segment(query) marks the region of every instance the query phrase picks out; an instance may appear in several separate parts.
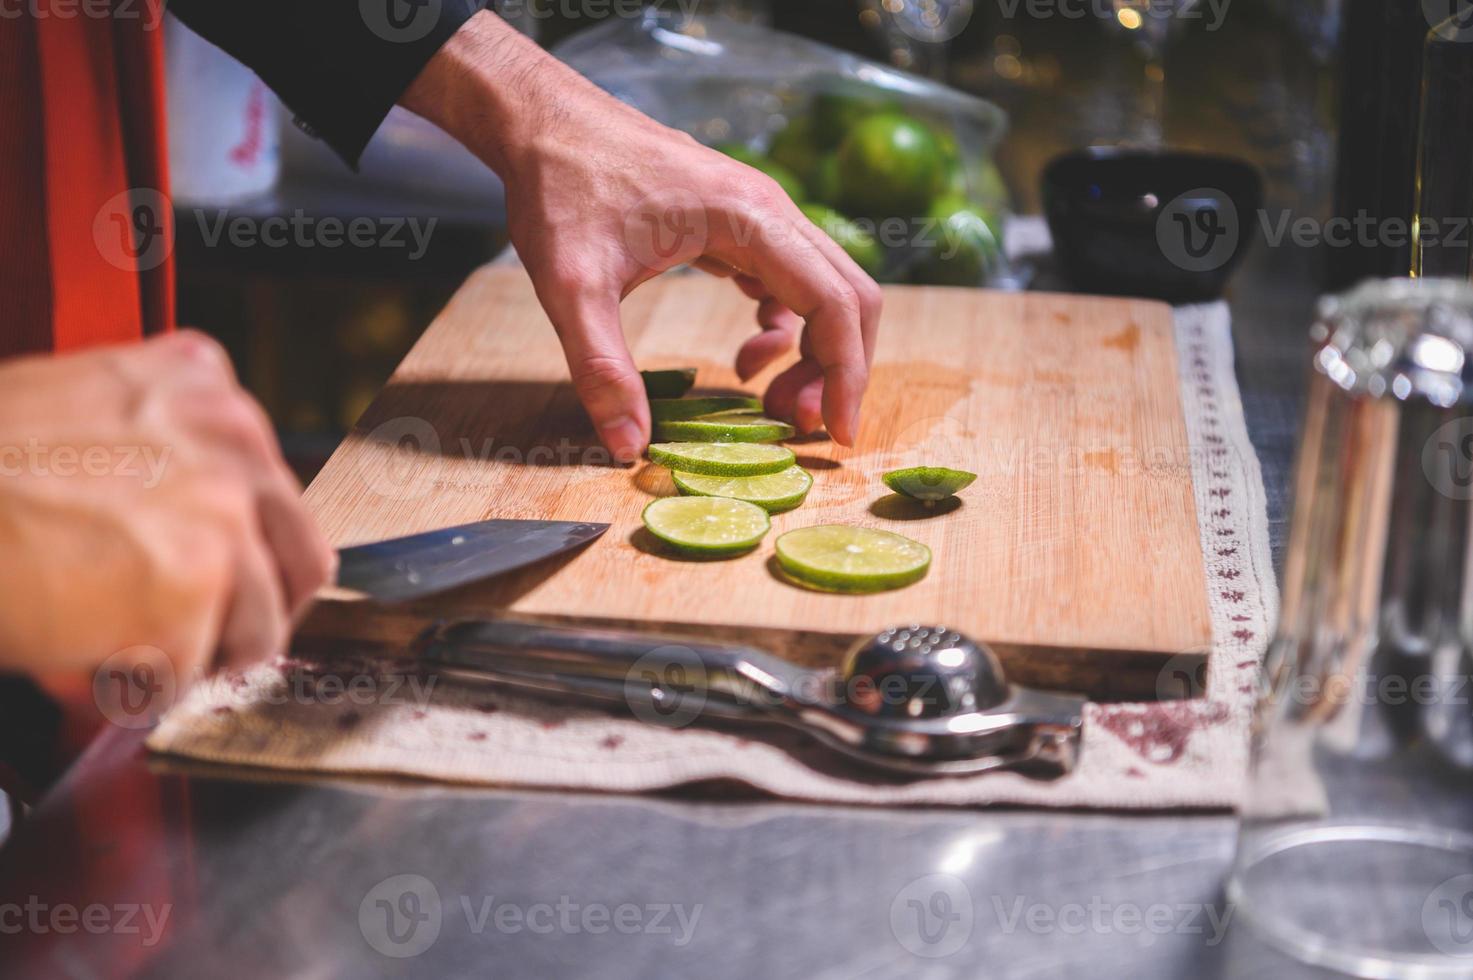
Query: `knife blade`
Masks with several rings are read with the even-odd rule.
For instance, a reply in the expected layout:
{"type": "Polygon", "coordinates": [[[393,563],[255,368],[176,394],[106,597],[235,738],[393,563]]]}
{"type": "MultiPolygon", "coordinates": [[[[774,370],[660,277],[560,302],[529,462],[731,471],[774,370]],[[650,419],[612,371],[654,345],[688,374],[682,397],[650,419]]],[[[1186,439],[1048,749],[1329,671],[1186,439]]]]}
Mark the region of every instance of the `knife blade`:
{"type": "Polygon", "coordinates": [[[338,585],[386,602],[408,601],[509,572],[583,545],[601,536],[610,526],[605,523],[493,519],[339,550],[338,585]]]}

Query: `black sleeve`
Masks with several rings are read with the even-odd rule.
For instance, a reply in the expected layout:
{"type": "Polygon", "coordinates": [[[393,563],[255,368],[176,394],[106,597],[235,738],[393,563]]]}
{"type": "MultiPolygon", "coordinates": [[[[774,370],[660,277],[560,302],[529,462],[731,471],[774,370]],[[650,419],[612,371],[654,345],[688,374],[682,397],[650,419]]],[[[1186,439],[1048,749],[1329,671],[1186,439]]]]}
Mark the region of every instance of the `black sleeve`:
{"type": "Polygon", "coordinates": [[[433,55],[469,17],[485,5],[485,0],[171,0],[167,9],[197,33],[255,71],[309,130],[323,139],[353,167],[383,119],[433,55]]]}

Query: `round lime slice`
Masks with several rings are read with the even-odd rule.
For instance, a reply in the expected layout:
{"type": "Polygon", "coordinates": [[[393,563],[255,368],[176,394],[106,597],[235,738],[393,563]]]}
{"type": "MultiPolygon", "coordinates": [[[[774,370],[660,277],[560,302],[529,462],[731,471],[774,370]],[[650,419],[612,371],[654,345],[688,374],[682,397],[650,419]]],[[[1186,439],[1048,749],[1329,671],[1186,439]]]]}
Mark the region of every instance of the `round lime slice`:
{"type": "Polygon", "coordinates": [[[762,402],[754,397],[716,396],[689,398],[653,398],[649,401],[652,420],[656,422],[692,419],[716,413],[735,412],[752,413],[761,411],[762,402]]]}
{"type": "Polygon", "coordinates": [[[794,436],[796,430],[787,423],[759,416],[734,415],[730,416],[709,416],[686,420],[658,422],[654,425],[655,437],[663,441],[686,442],[760,443],[780,441],[794,436]]]}
{"type": "Polygon", "coordinates": [[[643,512],[644,525],[653,535],[677,550],[694,555],[721,556],[743,553],[755,547],[770,529],[770,520],[766,511],[754,504],[725,497],[682,497],[660,498],[649,504],[643,512]]]}
{"type": "Polygon", "coordinates": [[[774,474],[744,477],[723,477],[673,471],[672,477],[677,487],[684,493],[691,495],[725,497],[751,502],[772,514],[790,510],[802,504],[813,484],[813,477],[801,467],[796,465],[774,474]]]}
{"type": "Polygon", "coordinates": [[[933,502],[951,497],[971,484],[976,478],[976,474],[942,467],[920,466],[891,471],[884,474],[882,478],[885,485],[897,493],[919,500],[933,502]]]}
{"type": "Polygon", "coordinates": [[[640,371],[648,398],[667,398],[678,399],[685,395],[693,386],[696,380],[697,368],[683,368],[681,369],[640,371]]]}
{"type": "Polygon", "coordinates": [[[931,551],[925,545],[890,531],[843,525],[821,525],[789,531],[776,540],[776,556],[783,571],[798,585],[825,591],[865,593],[899,588],[923,579],[931,565],[931,551]]]}
{"type": "Polygon", "coordinates": [[[780,472],[794,465],[795,459],[793,452],[785,447],[758,443],[654,443],[647,448],[651,462],[683,473],[730,477],[743,476],[755,476],[780,472]]]}

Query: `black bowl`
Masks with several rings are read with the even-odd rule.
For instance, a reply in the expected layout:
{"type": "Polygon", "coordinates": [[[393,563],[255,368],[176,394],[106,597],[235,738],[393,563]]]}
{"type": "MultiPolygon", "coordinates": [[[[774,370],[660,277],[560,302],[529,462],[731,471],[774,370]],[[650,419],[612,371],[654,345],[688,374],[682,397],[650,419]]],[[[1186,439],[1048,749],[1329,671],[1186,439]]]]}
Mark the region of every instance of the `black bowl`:
{"type": "Polygon", "coordinates": [[[1220,295],[1256,229],[1262,198],[1262,178],[1253,166],[1236,158],[1180,151],[1146,151],[1090,149],[1058,156],[1046,166],[1042,178],[1042,196],[1059,268],[1075,288],[1091,292],[1144,296],[1180,302],[1209,300],[1220,295]]]}

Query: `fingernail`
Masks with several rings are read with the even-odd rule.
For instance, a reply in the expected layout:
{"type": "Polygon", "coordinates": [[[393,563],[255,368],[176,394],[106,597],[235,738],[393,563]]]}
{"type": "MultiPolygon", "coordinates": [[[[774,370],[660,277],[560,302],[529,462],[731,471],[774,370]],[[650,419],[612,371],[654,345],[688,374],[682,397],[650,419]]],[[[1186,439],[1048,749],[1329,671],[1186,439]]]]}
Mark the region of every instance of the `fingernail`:
{"type": "Polygon", "coordinates": [[[632,417],[626,415],[602,424],[599,429],[602,440],[609,449],[615,460],[624,465],[630,465],[638,458],[643,446],[643,434],[639,425],[632,417]]]}

